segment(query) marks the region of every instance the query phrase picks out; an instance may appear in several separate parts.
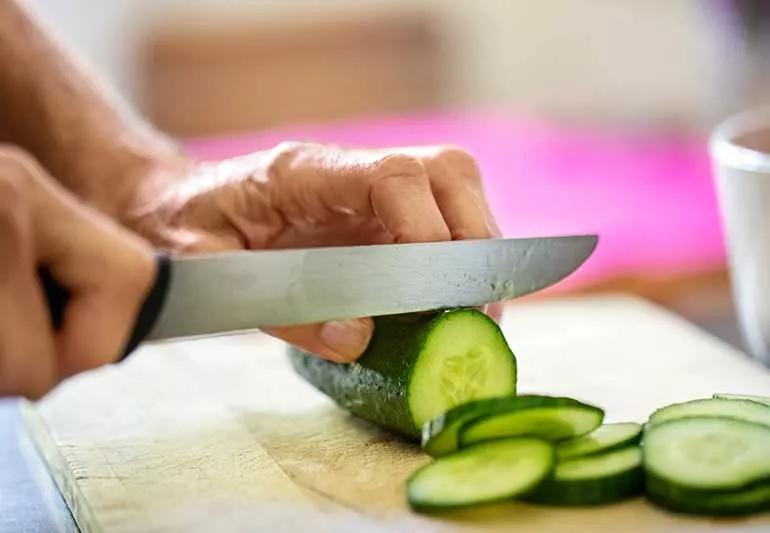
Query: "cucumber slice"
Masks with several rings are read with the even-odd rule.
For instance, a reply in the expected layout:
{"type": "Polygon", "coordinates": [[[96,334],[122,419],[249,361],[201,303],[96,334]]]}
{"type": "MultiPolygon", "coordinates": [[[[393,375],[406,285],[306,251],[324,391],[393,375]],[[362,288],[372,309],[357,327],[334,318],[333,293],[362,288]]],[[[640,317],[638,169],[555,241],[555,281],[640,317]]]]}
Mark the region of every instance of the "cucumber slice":
{"type": "Polygon", "coordinates": [[[708,416],[727,417],[761,424],[770,425],[770,407],[754,401],[740,399],[732,400],[717,398],[709,398],[705,399],[698,399],[666,406],[655,411],[650,417],[648,427],[667,421],[689,417],[699,417],[708,416]]]}
{"type": "Polygon", "coordinates": [[[638,446],[633,445],[623,449],[572,459],[558,463],[552,475],[543,482],[530,494],[525,497],[527,501],[551,505],[600,505],[619,501],[643,494],[644,482],[641,451],[638,446]]]}
{"type": "Polygon", "coordinates": [[[643,455],[646,474],[659,480],[661,484],[667,484],[670,492],[676,494],[678,490],[693,491],[738,491],[755,484],[770,483],[770,428],[763,425],[730,418],[708,417],[690,417],[659,423],[645,430],[643,445],[643,455]]]}
{"type": "Polygon", "coordinates": [[[562,442],[557,445],[557,456],[560,461],[577,457],[603,453],[627,447],[638,443],[641,436],[642,428],[640,424],[632,422],[604,424],[588,434],[562,442]]]}
{"type": "Polygon", "coordinates": [[[505,437],[522,436],[531,436],[554,442],[586,434],[599,426],[603,420],[604,412],[600,408],[569,398],[542,396],[521,396],[508,399],[509,405],[499,411],[476,417],[462,424],[458,433],[458,441],[461,448],[482,441],[505,437]]]}
{"type": "Polygon", "coordinates": [[[438,457],[456,451],[458,447],[458,432],[462,424],[478,416],[497,410],[500,404],[508,402],[509,397],[476,400],[459,405],[453,408],[424,424],[422,430],[422,446],[423,450],[434,457],[438,457]]]}
{"type": "Polygon", "coordinates": [[[748,395],[744,395],[724,393],[715,393],[712,398],[731,400],[747,400],[757,402],[766,405],[770,406],[770,396],[748,395]]]}
{"type": "Polygon", "coordinates": [[[672,489],[670,484],[653,476],[647,476],[646,483],[647,496],[650,501],[659,506],[668,510],[681,513],[717,516],[735,516],[770,511],[770,484],[750,488],[733,492],[715,492],[693,491],[682,488],[672,489]]]}
{"type": "Polygon", "coordinates": [[[530,490],[544,479],[553,469],[555,462],[555,453],[553,445],[541,440],[529,438],[513,438],[480,444],[440,458],[416,471],[407,482],[408,501],[413,509],[425,512],[438,511],[487,503],[514,498],[530,490]]]}
{"type": "Polygon", "coordinates": [[[370,345],[356,363],[348,364],[333,363],[293,349],[289,353],[294,370],[313,385],[336,401],[340,406],[363,418],[412,437],[420,437],[419,431],[425,422],[459,404],[480,398],[515,394],[516,360],[497,324],[483,313],[473,309],[458,309],[429,314],[422,313],[375,318],[375,329],[370,345]]]}
{"type": "Polygon", "coordinates": [[[429,421],[423,426],[422,445],[426,452],[436,457],[458,450],[458,433],[463,424],[483,416],[497,414],[546,405],[562,405],[566,403],[570,405],[579,404],[578,400],[566,399],[560,399],[535,395],[521,395],[482,399],[469,402],[456,406],[445,413],[429,421]]]}

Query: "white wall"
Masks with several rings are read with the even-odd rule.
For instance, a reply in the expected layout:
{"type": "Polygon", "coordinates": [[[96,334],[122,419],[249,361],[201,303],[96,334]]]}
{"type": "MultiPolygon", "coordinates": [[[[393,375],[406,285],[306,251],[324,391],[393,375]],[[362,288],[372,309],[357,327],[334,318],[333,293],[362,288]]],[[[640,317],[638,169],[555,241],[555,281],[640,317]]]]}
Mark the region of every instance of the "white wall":
{"type": "Polygon", "coordinates": [[[695,0],[360,0],[354,3],[347,0],[141,0],[110,1],[74,0],[34,0],[49,16],[50,20],[130,98],[136,96],[135,57],[136,44],[147,27],[170,21],[195,25],[224,24],[252,19],[262,21],[274,17],[320,16],[329,12],[354,9],[426,9],[436,13],[447,38],[447,49],[453,64],[449,93],[451,101],[465,105],[490,104],[532,109],[556,115],[640,122],[672,121],[697,124],[708,123],[730,106],[719,74],[725,66],[716,43],[720,38],[710,13],[701,11],[709,3],[695,0]]]}

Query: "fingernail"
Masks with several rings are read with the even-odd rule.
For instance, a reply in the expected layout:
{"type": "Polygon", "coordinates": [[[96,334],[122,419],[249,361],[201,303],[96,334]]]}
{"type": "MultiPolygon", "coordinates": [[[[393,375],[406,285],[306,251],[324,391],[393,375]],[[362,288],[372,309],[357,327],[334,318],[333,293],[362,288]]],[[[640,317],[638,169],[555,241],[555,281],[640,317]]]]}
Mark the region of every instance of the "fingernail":
{"type": "Polygon", "coordinates": [[[320,331],[320,340],[342,361],[352,361],[358,358],[366,348],[370,340],[372,333],[372,328],[371,321],[367,319],[355,319],[357,320],[335,321],[327,322],[322,327],[320,331]]]}

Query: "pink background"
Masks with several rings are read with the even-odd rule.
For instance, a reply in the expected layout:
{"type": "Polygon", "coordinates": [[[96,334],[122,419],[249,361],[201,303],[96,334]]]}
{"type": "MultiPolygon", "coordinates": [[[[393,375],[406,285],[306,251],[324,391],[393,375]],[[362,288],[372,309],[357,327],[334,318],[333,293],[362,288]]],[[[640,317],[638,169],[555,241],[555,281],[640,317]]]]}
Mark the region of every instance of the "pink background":
{"type": "Polygon", "coordinates": [[[601,235],[598,249],[585,265],[567,283],[570,287],[619,275],[668,273],[707,269],[724,265],[724,249],[705,139],[671,135],[619,132],[564,127],[543,121],[507,117],[496,114],[465,114],[459,113],[358,120],[322,125],[299,126],[226,138],[189,141],[189,152],[203,159],[216,159],[271,147],[283,140],[308,140],[356,146],[388,146],[449,143],[466,147],[477,157],[491,206],[506,236],[539,236],[590,232],[601,235]]]}

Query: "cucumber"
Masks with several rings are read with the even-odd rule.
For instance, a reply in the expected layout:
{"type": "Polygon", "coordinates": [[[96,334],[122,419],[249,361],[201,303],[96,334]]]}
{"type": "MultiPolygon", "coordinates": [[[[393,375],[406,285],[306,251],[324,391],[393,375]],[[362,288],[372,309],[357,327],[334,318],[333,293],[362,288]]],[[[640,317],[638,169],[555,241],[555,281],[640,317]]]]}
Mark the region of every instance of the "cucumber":
{"type": "Polygon", "coordinates": [[[706,398],[708,399],[698,399],[666,406],[655,411],[649,418],[648,427],[664,422],[687,417],[699,417],[708,416],[727,417],[745,421],[763,424],[770,426],[770,406],[750,400],[738,399],[706,398]]]}
{"type": "Polygon", "coordinates": [[[744,395],[724,393],[715,393],[712,398],[731,400],[747,400],[757,402],[766,405],[770,406],[770,396],[748,395],[744,395]]]}
{"type": "Polygon", "coordinates": [[[731,418],[707,417],[690,417],[658,423],[645,431],[643,443],[643,456],[646,474],[650,478],[656,480],[658,501],[664,501],[667,493],[672,494],[672,500],[685,499],[694,492],[719,492],[738,491],[762,484],[770,484],[770,428],[764,425],[731,418]]]}
{"type": "Polygon", "coordinates": [[[577,457],[603,453],[627,447],[638,443],[641,436],[642,428],[640,424],[632,422],[605,424],[585,435],[561,442],[557,446],[557,456],[560,461],[577,457]]]}
{"type": "Polygon", "coordinates": [[[735,516],[770,511],[770,484],[753,487],[739,491],[727,492],[711,491],[713,492],[693,491],[681,488],[673,491],[669,484],[652,476],[648,476],[646,480],[647,497],[653,503],[668,510],[680,513],[719,516],[735,516]]]}
{"type": "Polygon", "coordinates": [[[551,505],[580,506],[608,504],[637,496],[644,492],[644,480],[641,451],[637,445],[602,453],[558,462],[553,474],[523,499],[530,502],[551,505]]]}
{"type": "Polygon", "coordinates": [[[500,414],[518,410],[544,406],[581,405],[577,400],[530,395],[521,395],[482,399],[468,402],[457,406],[429,421],[423,426],[422,443],[424,451],[436,457],[458,450],[458,435],[460,428],[466,423],[483,416],[500,414]]]}
{"type": "Polygon", "coordinates": [[[350,364],[333,363],[294,349],[290,350],[290,360],[296,372],[347,410],[363,418],[413,438],[419,437],[424,423],[453,407],[473,399],[514,394],[516,381],[516,360],[497,324],[483,313],[473,309],[456,309],[427,315],[423,313],[374,318],[375,328],[370,345],[357,362],[350,364]]]}
{"type": "Polygon", "coordinates": [[[534,438],[512,438],[479,444],[440,458],[416,471],[407,482],[407,495],[410,506],[417,511],[432,512],[511,499],[529,491],[549,475],[555,465],[555,452],[552,444],[534,438]]]}
{"type": "Polygon", "coordinates": [[[480,415],[498,410],[499,406],[509,402],[509,397],[491,398],[472,401],[459,405],[453,408],[424,424],[422,430],[422,447],[425,452],[435,457],[444,455],[458,450],[458,432],[462,424],[480,415]]]}
{"type": "Polygon", "coordinates": [[[554,442],[582,435],[590,432],[601,424],[604,414],[602,409],[571,398],[540,396],[532,396],[510,397],[506,406],[498,411],[472,418],[461,425],[457,435],[460,448],[479,442],[498,438],[518,436],[531,436],[554,442]]]}

